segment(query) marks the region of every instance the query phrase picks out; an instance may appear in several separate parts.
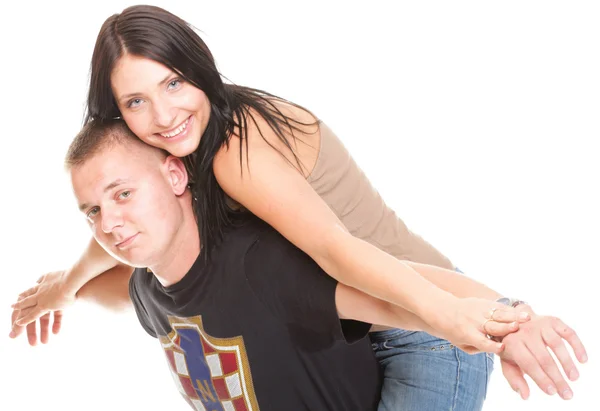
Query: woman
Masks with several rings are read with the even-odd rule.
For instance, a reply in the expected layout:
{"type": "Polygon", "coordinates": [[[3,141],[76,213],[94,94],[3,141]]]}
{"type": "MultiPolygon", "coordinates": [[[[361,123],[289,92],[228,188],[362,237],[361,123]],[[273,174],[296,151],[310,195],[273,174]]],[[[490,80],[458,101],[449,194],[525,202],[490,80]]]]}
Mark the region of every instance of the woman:
{"type": "MultiPolygon", "coordinates": [[[[92,60],[87,119],[122,117],[141,140],[185,158],[191,175],[202,245],[210,252],[234,214],[248,210],[267,222],[314,259],[327,273],[339,281],[414,312],[450,342],[425,334],[396,330],[379,330],[372,333],[373,346],[384,370],[385,380],[382,397],[382,409],[427,409],[481,409],[493,361],[485,354],[468,355],[454,347],[470,351],[500,352],[503,344],[488,338],[486,325],[493,321],[511,324],[502,335],[517,330],[518,313],[515,309],[493,301],[501,296],[488,288],[456,273],[452,263],[428,243],[408,230],[372,187],[333,132],[306,109],[259,90],[224,83],[209,50],[199,37],[184,21],[162,9],[149,6],[134,6],[108,18],[99,33],[92,60]]],[[[46,311],[60,308],[61,301],[72,300],[77,290],[92,278],[115,266],[117,262],[92,241],[85,255],[67,274],[40,282],[17,307],[24,310],[18,324],[30,323],[46,311]]]]}

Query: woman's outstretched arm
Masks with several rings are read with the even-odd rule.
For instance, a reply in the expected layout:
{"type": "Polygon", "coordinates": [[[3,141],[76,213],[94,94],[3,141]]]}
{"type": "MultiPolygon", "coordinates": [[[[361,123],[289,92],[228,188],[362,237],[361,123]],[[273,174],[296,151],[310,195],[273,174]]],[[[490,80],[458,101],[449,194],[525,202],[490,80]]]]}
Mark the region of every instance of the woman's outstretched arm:
{"type": "MultiPolygon", "coordinates": [[[[340,282],[403,308],[417,315],[435,329],[439,330],[458,346],[469,345],[486,352],[500,352],[502,346],[486,337],[483,326],[492,308],[502,309],[506,307],[496,303],[486,294],[486,298],[461,299],[440,288],[422,276],[410,265],[351,235],[333,212],[293,165],[295,161],[285,147],[266,124],[258,122],[264,138],[258,132],[251,121],[248,133],[248,151],[244,144],[240,153],[240,139],[232,137],[229,148],[224,147],[215,158],[214,169],[217,180],[226,193],[253,213],[271,225],[290,241],[309,255],[330,275],[340,282]],[[288,155],[287,160],[280,152],[288,155]],[[274,150],[272,145],[281,151],[274,150]]],[[[518,320],[517,310],[513,310],[513,321],[518,320]]]]}

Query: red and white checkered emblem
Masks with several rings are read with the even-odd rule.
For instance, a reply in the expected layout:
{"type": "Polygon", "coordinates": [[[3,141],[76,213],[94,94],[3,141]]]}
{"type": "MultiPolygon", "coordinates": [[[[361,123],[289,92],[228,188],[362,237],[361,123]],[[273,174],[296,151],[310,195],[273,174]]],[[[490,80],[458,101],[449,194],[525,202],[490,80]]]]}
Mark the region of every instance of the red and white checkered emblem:
{"type": "Polygon", "coordinates": [[[181,394],[196,411],[258,411],[259,409],[253,387],[250,369],[242,336],[224,339],[212,337],[204,331],[200,317],[185,318],[169,317],[172,330],[169,336],[159,338],[166,354],[174,380],[181,394]]]}

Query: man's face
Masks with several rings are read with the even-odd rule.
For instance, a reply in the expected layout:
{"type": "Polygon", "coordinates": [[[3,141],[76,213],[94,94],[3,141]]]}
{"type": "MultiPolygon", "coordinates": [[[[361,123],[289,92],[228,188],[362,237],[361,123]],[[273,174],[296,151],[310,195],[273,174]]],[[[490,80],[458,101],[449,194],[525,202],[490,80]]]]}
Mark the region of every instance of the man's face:
{"type": "Polygon", "coordinates": [[[72,168],[70,173],[74,192],[81,210],[86,217],[96,240],[111,255],[129,265],[141,267],[146,267],[158,264],[171,247],[178,230],[182,223],[182,209],[174,190],[173,183],[168,167],[169,158],[165,158],[158,150],[125,143],[105,148],[80,165],[72,168]]]}

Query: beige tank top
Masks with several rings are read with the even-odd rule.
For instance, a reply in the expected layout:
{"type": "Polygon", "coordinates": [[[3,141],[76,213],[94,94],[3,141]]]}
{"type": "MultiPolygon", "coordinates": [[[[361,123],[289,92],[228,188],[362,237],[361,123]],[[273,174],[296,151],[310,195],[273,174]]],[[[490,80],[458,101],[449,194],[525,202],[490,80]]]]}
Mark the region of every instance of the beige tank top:
{"type": "Polygon", "coordinates": [[[386,252],[400,259],[437,266],[454,270],[454,266],[449,259],[418,235],[410,231],[404,223],[387,205],[352,158],[342,143],[326,124],[320,121],[320,147],[317,160],[307,180],[318,194],[322,197],[346,227],[351,234],[368,242],[386,252]]]}

